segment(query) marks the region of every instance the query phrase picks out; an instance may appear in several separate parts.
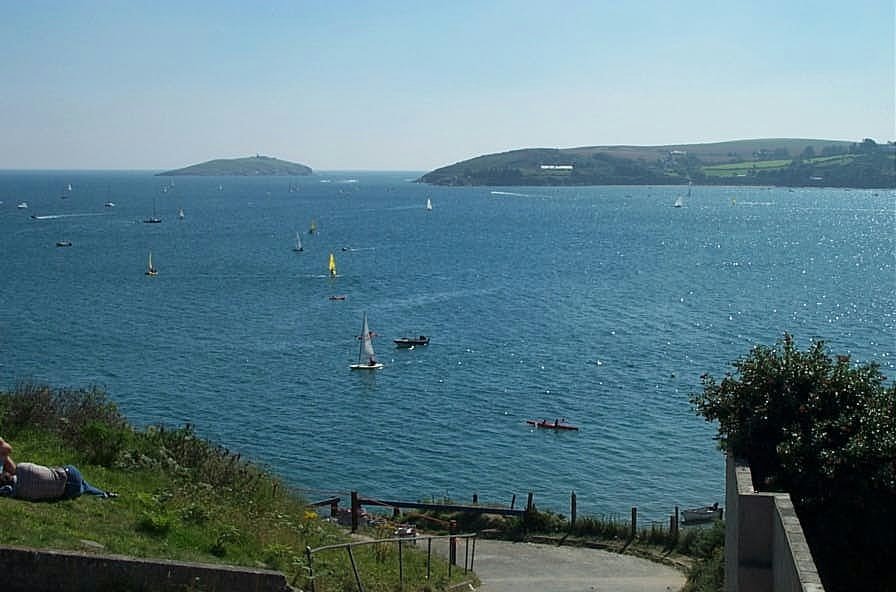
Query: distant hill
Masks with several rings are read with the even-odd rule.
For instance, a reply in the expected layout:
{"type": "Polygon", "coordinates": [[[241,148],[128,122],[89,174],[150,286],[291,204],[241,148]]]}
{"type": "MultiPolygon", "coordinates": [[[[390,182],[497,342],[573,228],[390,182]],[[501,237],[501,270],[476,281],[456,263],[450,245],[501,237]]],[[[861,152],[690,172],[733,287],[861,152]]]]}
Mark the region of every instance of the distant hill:
{"type": "Polygon", "coordinates": [[[261,155],[257,155],[253,157],[230,159],[217,159],[179,169],[158,173],[159,176],[181,176],[185,175],[204,176],[289,176],[308,175],[312,174],[312,169],[307,166],[261,155]]]}
{"type": "Polygon", "coordinates": [[[691,182],[707,185],[771,185],[887,188],[896,187],[896,144],[878,144],[869,138],[857,143],[845,141],[812,139],[757,139],[715,143],[656,146],[597,146],[565,149],[533,148],[480,156],[431,171],[417,181],[438,185],[534,186],[542,185],[671,185],[691,182]]]}

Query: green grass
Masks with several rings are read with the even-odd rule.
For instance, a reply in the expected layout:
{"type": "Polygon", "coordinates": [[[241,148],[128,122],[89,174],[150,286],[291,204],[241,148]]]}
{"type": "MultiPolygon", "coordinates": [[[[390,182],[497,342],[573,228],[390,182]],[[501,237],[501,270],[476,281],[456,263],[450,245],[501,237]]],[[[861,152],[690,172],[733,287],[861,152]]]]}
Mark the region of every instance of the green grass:
{"type": "Polygon", "coordinates": [[[702,169],[707,176],[713,176],[717,177],[724,176],[735,176],[739,174],[747,174],[751,171],[756,170],[769,170],[782,169],[790,166],[792,159],[780,160],[754,161],[705,166],[702,169]]]}
{"type": "MultiPolygon", "coordinates": [[[[12,459],[50,465],[74,464],[89,483],[120,494],[112,500],[88,496],[45,504],[0,497],[0,544],[50,549],[109,553],[140,557],[259,567],[282,571],[294,586],[308,587],[305,548],[346,542],[350,539],[344,529],[325,521],[277,477],[198,436],[189,425],[175,430],[155,426],[141,431],[131,429],[99,390],[74,391],[24,384],[11,393],[0,393],[0,433],[14,448],[12,459]]],[[[360,550],[356,557],[366,591],[398,590],[398,568],[388,549],[377,554],[360,550]]],[[[344,552],[316,554],[314,561],[318,591],[342,590],[355,582],[344,552]]],[[[448,584],[446,562],[434,560],[433,581],[411,580],[411,576],[425,574],[425,553],[404,550],[405,590],[440,590],[448,584]]],[[[454,570],[451,582],[475,579],[460,570],[454,570]]]]}

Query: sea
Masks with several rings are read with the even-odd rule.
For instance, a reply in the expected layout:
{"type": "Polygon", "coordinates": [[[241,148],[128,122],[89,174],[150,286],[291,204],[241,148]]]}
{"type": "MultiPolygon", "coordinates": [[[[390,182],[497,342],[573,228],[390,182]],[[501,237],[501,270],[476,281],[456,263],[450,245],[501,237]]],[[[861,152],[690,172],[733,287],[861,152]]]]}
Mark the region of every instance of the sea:
{"type": "Polygon", "coordinates": [[[11,389],[23,381],[73,388],[101,387],[136,427],[193,425],[199,434],[266,467],[312,501],[355,491],[370,499],[435,500],[523,505],[530,491],[537,507],[568,515],[573,491],[579,516],[626,517],[634,506],[646,520],[664,521],[675,509],[724,501],[724,459],[714,438],[718,427],[697,415],[689,401],[706,373],[720,379],[756,345],[772,346],[788,331],[802,350],[823,339],[832,354],[848,354],[855,363],[876,362],[891,381],[896,373],[896,191],[756,187],[686,187],[654,186],[548,187],[435,187],[415,182],[421,172],[320,172],[308,177],[163,177],[147,171],[2,171],[0,180],[0,388],[11,389]],[[382,370],[355,372],[363,315],[367,315],[382,370]],[[561,432],[533,428],[526,420],[562,418],[581,429],[561,432]],[[398,350],[392,339],[420,334],[432,338],[428,346],[398,350]],[[338,276],[328,277],[329,254],[334,253],[338,276]],[[150,252],[158,276],[145,275],[150,252]],[[295,252],[297,232],[304,250],[295,252]]]}

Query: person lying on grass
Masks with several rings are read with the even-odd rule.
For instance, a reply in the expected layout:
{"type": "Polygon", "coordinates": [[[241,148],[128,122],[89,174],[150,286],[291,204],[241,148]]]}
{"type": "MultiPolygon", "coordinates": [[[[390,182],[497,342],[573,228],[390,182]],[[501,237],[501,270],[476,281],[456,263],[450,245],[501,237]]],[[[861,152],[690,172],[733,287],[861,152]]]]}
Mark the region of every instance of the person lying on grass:
{"type": "Polygon", "coordinates": [[[71,464],[61,467],[50,467],[28,462],[16,463],[8,456],[12,448],[4,441],[0,446],[0,456],[4,456],[3,471],[0,475],[0,495],[31,501],[45,501],[74,499],[84,494],[107,498],[117,497],[116,493],[105,491],[94,486],[84,480],[79,470],[71,464]]]}

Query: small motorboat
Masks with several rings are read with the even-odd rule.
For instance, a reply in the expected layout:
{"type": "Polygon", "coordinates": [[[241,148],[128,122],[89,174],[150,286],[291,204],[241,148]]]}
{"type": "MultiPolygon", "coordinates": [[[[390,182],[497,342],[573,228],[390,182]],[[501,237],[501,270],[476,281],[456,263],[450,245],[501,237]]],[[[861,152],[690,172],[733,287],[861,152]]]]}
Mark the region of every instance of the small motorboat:
{"type": "Polygon", "coordinates": [[[579,431],[578,427],[568,423],[565,419],[556,419],[552,421],[541,419],[537,420],[531,419],[526,421],[526,423],[537,428],[560,430],[568,430],[579,431]]]}
{"type": "Polygon", "coordinates": [[[68,247],[72,246],[72,242],[68,240],[61,240],[56,242],[56,246],[59,247],[68,247]]]}
{"type": "Polygon", "coordinates": [[[344,295],[331,295],[330,297],[329,295],[329,300],[336,301],[342,301],[346,300],[346,296],[344,295]]]}
{"type": "Polygon", "coordinates": [[[428,337],[424,335],[420,335],[417,337],[403,337],[393,340],[397,347],[402,348],[411,348],[411,347],[428,345],[429,341],[428,337]]]}
{"type": "Polygon", "coordinates": [[[682,510],[682,519],[684,523],[691,524],[703,522],[709,522],[717,520],[721,520],[723,511],[717,502],[711,506],[707,506],[682,510]]]}

